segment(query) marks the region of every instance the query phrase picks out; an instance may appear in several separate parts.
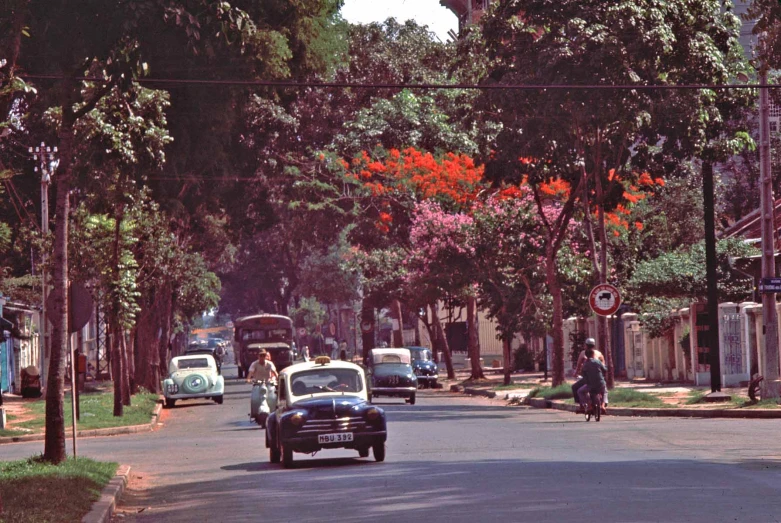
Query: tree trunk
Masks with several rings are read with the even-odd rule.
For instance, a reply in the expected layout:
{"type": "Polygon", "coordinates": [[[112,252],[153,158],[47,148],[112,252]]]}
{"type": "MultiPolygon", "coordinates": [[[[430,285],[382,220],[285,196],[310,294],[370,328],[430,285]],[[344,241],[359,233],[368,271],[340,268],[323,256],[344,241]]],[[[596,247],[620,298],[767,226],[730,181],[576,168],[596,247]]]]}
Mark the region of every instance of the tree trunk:
{"type": "Polygon", "coordinates": [[[432,316],[432,323],[436,333],[436,337],[438,345],[437,350],[441,350],[444,357],[447,371],[448,379],[455,379],[455,375],[449,346],[439,317],[438,306],[436,302],[432,302],[430,305],[432,316]]]}
{"type": "Polygon", "coordinates": [[[118,328],[116,318],[116,314],[113,312],[109,314],[108,327],[110,331],[111,369],[113,388],[113,416],[118,417],[123,416],[122,389],[122,358],[120,352],[120,344],[119,339],[121,335],[118,328]]]}
{"type": "Polygon", "coordinates": [[[400,300],[394,299],[391,303],[391,318],[397,320],[398,324],[393,328],[393,347],[404,347],[403,334],[403,324],[402,309],[400,300]]]}
{"type": "Polygon", "coordinates": [[[474,380],[481,379],[485,379],[484,373],[480,364],[480,349],[478,333],[478,326],[476,310],[477,306],[477,301],[475,296],[467,296],[467,310],[468,348],[468,353],[470,358],[471,370],[471,374],[470,379],[474,380]]]}
{"type": "Polygon", "coordinates": [[[363,362],[367,364],[369,356],[369,351],[374,348],[374,323],[375,325],[374,311],[373,307],[369,306],[368,302],[364,300],[361,313],[361,333],[363,357],[363,362]]]}
{"type": "Polygon", "coordinates": [[[511,381],[512,363],[511,351],[512,352],[511,344],[511,340],[504,337],[502,338],[503,352],[503,358],[504,374],[503,385],[510,385],[511,381]]]}
{"type": "Polygon", "coordinates": [[[128,357],[128,347],[126,334],[123,329],[120,335],[120,351],[122,358],[122,400],[123,406],[131,406],[130,382],[131,368],[131,364],[128,357]]]}
{"type": "Polygon", "coordinates": [[[438,364],[439,363],[438,348],[436,344],[436,333],[431,323],[428,319],[428,312],[425,307],[426,314],[421,318],[428,333],[431,344],[432,353],[433,361],[438,364]]]}
{"type": "Polygon", "coordinates": [[[72,77],[67,77],[62,86],[62,99],[63,115],[59,135],[60,161],[54,180],[57,185],[56,202],[55,234],[53,258],[53,270],[52,309],[49,314],[52,325],[51,344],[51,353],[46,391],[46,408],[44,460],[54,463],[60,463],[66,459],[64,411],[64,390],[65,362],[68,349],[67,339],[68,333],[67,303],[68,271],[68,234],[70,205],[69,198],[71,187],[71,168],[73,149],[73,127],[75,119],[72,110],[73,105],[76,101],[77,86],[72,77]]]}
{"type": "Polygon", "coordinates": [[[555,254],[551,245],[548,246],[546,256],[546,276],[548,288],[552,298],[553,304],[553,314],[552,331],[553,343],[552,382],[553,388],[565,382],[564,369],[563,314],[563,301],[561,288],[558,276],[555,254]]]}

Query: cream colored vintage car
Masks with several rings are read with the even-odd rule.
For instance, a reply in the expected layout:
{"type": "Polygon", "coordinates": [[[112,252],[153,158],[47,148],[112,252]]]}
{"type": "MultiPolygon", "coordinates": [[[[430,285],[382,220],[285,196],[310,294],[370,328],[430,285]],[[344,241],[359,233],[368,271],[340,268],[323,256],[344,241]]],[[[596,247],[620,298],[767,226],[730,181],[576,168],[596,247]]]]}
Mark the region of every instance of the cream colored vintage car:
{"type": "Polygon", "coordinates": [[[200,398],[212,399],[218,404],[223,404],[224,384],[224,378],[219,374],[217,365],[213,356],[206,354],[197,354],[174,357],[169,364],[169,377],[162,381],[162,390],[165,397],[165,406],[169,408],[173,407],[177,400],[200,398]]]}

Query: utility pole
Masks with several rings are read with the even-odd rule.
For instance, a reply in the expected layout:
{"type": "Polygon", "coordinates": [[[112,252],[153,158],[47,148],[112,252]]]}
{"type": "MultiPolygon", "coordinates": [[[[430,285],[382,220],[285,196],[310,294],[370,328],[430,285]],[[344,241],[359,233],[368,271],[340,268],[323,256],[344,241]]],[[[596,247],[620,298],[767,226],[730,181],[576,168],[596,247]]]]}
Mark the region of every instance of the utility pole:
{"type": "MultiPolygon", "coordinates": [[[[49,231],[49,219],[48,188],[51,181],[51,175],[57,164],[56,156],[58,151],[57,147],[51,148],[42,141],[40,147],[29,147],[28,152],[32,155],[33,161],[40,161],[41,183],[41,223],[42,237],[45,239],[49,231]]],[[[47,324],[46,305],[48,295],[47,274],[46,266],[47,260],[46,248],[44,247],[41,258],[42,297],[41,320],[41,381],[45,384],[48,371],[46,364],[49,356],[49,346],[47,332],[48,328],[47,324]]],[[[39,172],[39,166],[35,165],[34,171],[39,172]]]]}
{"type": "MultiPolygon", "coordinates": [[[[774,239],[775,235],[774,210],[771,169],[769,119],[769,95],[767,87],[767,63],[763,48],[759,58],[761,62],[759,70],[759,134],[761,209],[762,276],[762,278],[774,278],[776,273],[775,266],[774,239]]],[[[762,295],[765,346],[762,353],[764,378],[761,390],[762,399],[779,398],[779,371],[778,323],[775,293],[765,291],[762,295]]],[[[760,41],[764,43],[764,34],[760,41]]]]}

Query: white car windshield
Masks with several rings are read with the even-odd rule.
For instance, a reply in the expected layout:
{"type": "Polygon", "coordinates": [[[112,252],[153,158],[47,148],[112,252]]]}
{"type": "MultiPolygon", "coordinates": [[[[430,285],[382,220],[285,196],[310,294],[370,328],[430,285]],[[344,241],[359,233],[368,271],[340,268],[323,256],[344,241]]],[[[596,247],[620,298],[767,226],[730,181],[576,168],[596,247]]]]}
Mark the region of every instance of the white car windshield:
{"type": "Polygon", "coordinates": [[[194,358],[192,359],[185,359],[179,360],[177,365],[179,370],[180,369],[205,368],[209,368],[209,363],[207,358],[194,358]]]}
{"type": "Polygon", "coordinates": [[[315,368],[310,370],[299,372],[291,377],[291,391],[294,396],[340,392],[362,392],[363,386],[360,373],[352,369],[315,368]]]}

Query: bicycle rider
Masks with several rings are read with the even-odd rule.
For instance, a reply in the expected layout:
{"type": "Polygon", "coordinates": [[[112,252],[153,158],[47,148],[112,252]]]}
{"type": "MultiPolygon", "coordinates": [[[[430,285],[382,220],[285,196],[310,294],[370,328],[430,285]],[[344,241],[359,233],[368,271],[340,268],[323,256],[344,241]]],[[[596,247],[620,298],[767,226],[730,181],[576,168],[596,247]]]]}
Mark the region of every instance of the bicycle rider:
{"type": "MultiPolygon", "coordinates": [[[[577,405],[580,405],[578,391],[585,383],[585,379],[582,375],[582,367],[587,359],[585,349],[582,349],[579,354],[574,374],[582,377],[573,384],[571,388],[574,400],[577,405]]],[[[594,357],[601,361],[603,365],[607,365],[603,354],[595,348],[596,343],[594,338],[587,338],[584,343],[586,349],[590,347],[594,350],[594,357]]],[[[606,391],[604,397],[604,402],[606,406],[608,403],[608,396],[606,391]]],[[[577,413],[583,413],[579,406],[577,413]]]]}
{"type": "Polygon", "coordinates": [[[599,407],[602,413],[605,413],[605,408],[604,397],[606,393],[606,385],[605,376],[607,369],[605,365],[595,357],[595,350],[591,347],[587,346],[585,352],[586,360],[583,365],[582,372],[585,383],[578,391],[581,406],[584,406],[588,404],[590,394],[601,393],[603,397],[603,402],[599,407]]]}

